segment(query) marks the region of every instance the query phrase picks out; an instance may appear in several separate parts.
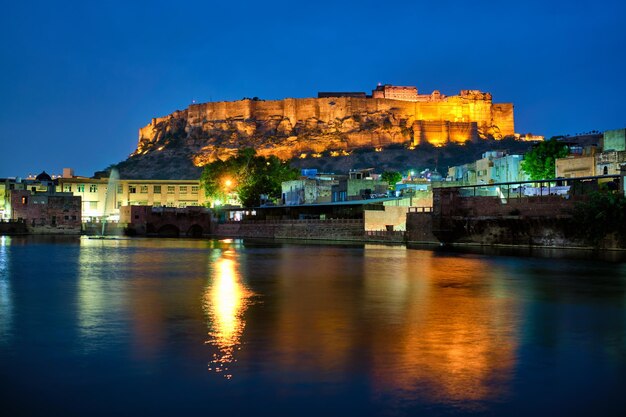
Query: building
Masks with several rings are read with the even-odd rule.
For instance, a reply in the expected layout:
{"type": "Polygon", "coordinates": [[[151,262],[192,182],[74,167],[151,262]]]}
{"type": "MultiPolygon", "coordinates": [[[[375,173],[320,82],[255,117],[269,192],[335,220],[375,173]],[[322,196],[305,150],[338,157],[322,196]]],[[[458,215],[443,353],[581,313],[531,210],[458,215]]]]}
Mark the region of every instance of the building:
{"type": "Polygon", "coordinates": [[[516,154],[514,155],[505,155],[493,159],[493,179],[495,183],[527,181],[531,178],[523,171],[521,166],[524,156],[516,154]]]}
{"type": "Polygon", "coordinates": [[[304,178],[296,180],[288,181],[281,183],[282,191],[282,205],[314,204],[327,203],[332,201],[332,186],[338,183],[338,180],[330,178],[304,178]]]}
{"type": "Polygon", "coordinates": [[[457,166],[449,167],[447,176],[445,181],[454,182],[458,185],[471,185],[476,184],[476,172],[477,174],[476,166],[476,162],[469,163],[457,166]]]}
{"type": "Polygon", "coordinates": [[[201,189],[199,180],[143,180],[121,179],[113,182],[114,190],[109,191],[109,180],[100,178],[96,179],[91,178],[71,176],[57,179],[61,191],[71,193],[76,196],[80,196],[82,200],[82,215],[84,221],[97,221],[104,216],[115,218],[119,216],[119,209],[123,206],[129,206],[133,205],[144,206],[184,208],[190,206],[203,206],[207,201],[205,196],[201,189]]]}
{"type": "Polygon", "coordinates": [[[282,182],[282,205],[323,204],[333,202],[352,201],[383,197],[387,197],[388,183],[379,180],[377,175],[372,173],[373,169],[351,171],[348,175],[318,174],[314,176],[302,177],[297,180],[282,182]]]}
{"type": "Polygon", "coordinates": [[[494,159],[501,158],[506,154],[502,151],[489,151],[482,154],[482,158],[475,162],[476,166],[476,184],[488,184],[496,182],[496,172],[495,168],[494,159]]]}
{"type": "Polygon", "coordinates": [[[570,147],[570,150],[574,152],[564,158],[557,158],[555,161],[555,178],[591,177],[596,175],[596,146],[587,146],[583,148],[579,147],[570,147]]]}
{"type": "Polygon", "coordinates": [[[13,188],[8,191],[10,203],[10,220],[25,222],[28,233],[37,234],[81,234],[81,198],[70,193],[57,192],[54,182],[45,171],[37,176],[35,180],[27,183],[17,182],[13,184],[13,188]]]}
{"type": "Polygon", "coordinates": [[[603,152],[612,151],[626,151],[626,128],[621,129],[609,130],[604,132],[603,139],[603,152]]]}
{"type": "Polygon", "coordinates": [[[127,234],[132,235],[155,235],[167,237],[176,237],[180,236],[195,237],[201,237],[210,233],[211,225],[211,213],[210,209],[203,207],[192,207],[180,208],[162,207],[140,206],[131,205],[120,207],[120,223],[124,225],[127,234]]]}
{"type": "Polygon", "coordinates": [[[367,96],[365,92],[318,92],[318,98],[327,98],[342,97],[363,98],[367,98],[367,96]]]}
{"type": "Polygon", "coordinates": [[[372,97],[376,98],[397,100],[408,101],[418,101],[418,92],[416,87],[412,86],[394,86],[389,84],[381,85],[379,84],[372,92],[372,97]]]}

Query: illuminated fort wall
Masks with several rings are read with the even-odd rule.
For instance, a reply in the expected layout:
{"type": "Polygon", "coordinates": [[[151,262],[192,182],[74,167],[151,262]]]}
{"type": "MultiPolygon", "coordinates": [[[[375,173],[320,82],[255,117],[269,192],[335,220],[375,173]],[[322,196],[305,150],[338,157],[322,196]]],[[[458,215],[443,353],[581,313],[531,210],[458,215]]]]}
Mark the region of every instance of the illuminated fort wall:
{"type": "Polygon", "coordinates": [[[245,100],[226,102],[213,102],[190,105],[187,110],[179,111],[165,117],[152,119],[152,123],[140,129],[139,140],[153,138],[156,124],[173,118],[187,118],[187,128],[201,127],[204,123],[229,120],[284,120],[294,127],[298,123],[322,123],[332,126],[337,122],[355,115],[367,117],[373,115],[387,113],[391,114],[397,119],[404,119],[409,127],[413,129],[415,144],[426,143],[440,145],[450,142],[461,142],[477,139],[477,132],[490,133],[497,138],[514,134],[514,125],[513,104],[507,103],[493,104],[490,94],[472,90],[463,90],[459,96],[443,96],[436,92],[427,96],[429,101],[412,101],[372,98],[339,97],[323,98],[287,98],[282,100],[266,101],[245,100]]]}

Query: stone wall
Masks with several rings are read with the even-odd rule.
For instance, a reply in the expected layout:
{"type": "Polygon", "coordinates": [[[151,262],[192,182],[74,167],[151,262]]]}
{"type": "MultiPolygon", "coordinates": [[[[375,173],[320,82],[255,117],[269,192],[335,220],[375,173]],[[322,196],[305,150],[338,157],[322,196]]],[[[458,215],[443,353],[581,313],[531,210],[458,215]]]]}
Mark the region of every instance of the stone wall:
{"type": "Polygon", "coordinates": [[[144,154],[151,150],[172,147],[171,135],[186,135],[185,146],[197,155],[196,164],[201,165],[217,158],[223,159],[242,146],[254,147],[260,155],[273,155],[287,159],[309,152],[317,153],[332,149],[337,150],[411,143],[416,144],[429,143],[439,146],[451,142],[462,142],[489,136],[499,138],[514,134],[513,104],[493,104],[490,94],[471,91],[457,96],[436,96],[428,101],[406,101],[385,99],[349,97],[309,98],[288,98],[281,100],[243,100],[231,102],[213,102],[190,105],[188,109],[175,112],[168,116],[152,119],[151,123],[139,130],[139,143],[135,155],[144,154]]]}
{"type": "Polygon", "coordinates": [[[333,219],[331,220],[286,220],[237,222],[225,223],[217,225],[214,234],[217,236],[247,238],[288,239],[335,240],[339,241],[346,240],[362,240],[364,235],[364,224],[363,220],[351,219],[333,219]]]}
{"type": "Polygon", "coordinates": [[[33,194],[29,191],[23,190],[13,190],[11,194],[12,219],[23,221],[26,225],[29,234],[80,234],[81,230],[81,198],[70,195],[63,195],[66,193],[50,194],[33,194]]]}
{"type": "Polygon", "coordinates": [[[384,210],[364,210],[365,231],[406,231],[406,217],[409,207],[405,206],[384,206],[384,210]]]}
{"type": "Polygon", "coordinates": [[[406,216],[407,242],[424,243],[440,243],[433,233],[433,221],[432,212],[409,212],[406,216]]]}

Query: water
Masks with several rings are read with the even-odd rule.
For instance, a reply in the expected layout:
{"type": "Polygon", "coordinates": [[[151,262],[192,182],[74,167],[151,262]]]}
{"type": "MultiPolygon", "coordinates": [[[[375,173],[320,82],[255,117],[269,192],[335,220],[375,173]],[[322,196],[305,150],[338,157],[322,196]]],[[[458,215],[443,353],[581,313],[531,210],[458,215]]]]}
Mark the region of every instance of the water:
{"type": "Polygon", "coordinates": [[[372,245],[363,246],[268,244],[233,241],[43,239],[0,237],[0,409],[3,416],[226,415],[318,416],[325,415],[624,415],[626,402],[626,264],[616,262],[458,253],[372,245]]]}

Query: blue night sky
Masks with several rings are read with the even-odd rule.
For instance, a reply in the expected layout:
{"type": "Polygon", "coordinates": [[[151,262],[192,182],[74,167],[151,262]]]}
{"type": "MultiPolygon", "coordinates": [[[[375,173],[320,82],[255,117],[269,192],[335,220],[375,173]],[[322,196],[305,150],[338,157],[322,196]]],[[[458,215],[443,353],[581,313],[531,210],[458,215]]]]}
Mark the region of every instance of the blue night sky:
{"type": "Polygon", "coordinates": [[[446,95],[456,94],[462,89],[478,89],[492,93],[495,102],[514,102],[517,132],[551,135],[626,127],[626,4],[623,0],[491,2],[487,1],[362,1],[169,2],[128,1],[51,1],[3,2],[0,18],[0,178],[41,172],[60,173],[63,167],[74,167],[77,175],[87,175],[126,158],[135,148],[138,129],[153,118],[184,108],[193,101],[235,100],[255,96],[266,99],[315,96],[318,91],[370,91],[378,82],[417,86],[421,93],[438,89],[446,95]]]}

